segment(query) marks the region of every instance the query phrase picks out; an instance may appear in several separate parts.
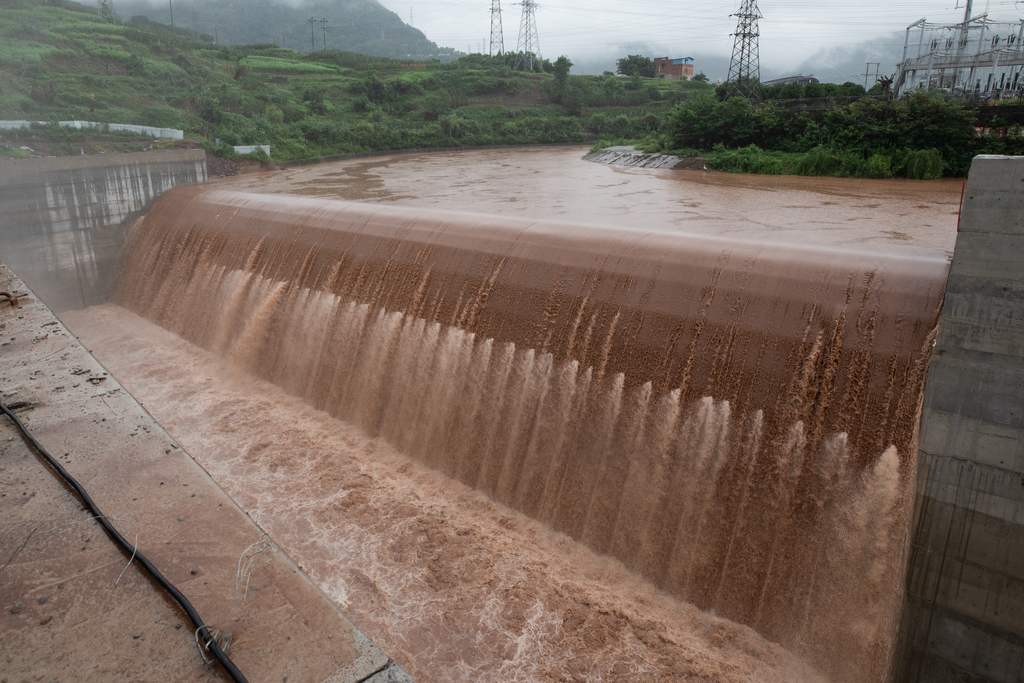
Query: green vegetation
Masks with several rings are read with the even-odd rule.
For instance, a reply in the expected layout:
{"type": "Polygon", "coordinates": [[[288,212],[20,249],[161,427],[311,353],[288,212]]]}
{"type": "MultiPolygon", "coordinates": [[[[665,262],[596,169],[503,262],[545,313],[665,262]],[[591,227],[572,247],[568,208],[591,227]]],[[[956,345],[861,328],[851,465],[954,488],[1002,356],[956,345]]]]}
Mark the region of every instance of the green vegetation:
{"type": "Polygon", "coordinates": [[[862,177],[873,178],[903,177],[924,179],[966,175],[972,156],[981,153],[1024,153],[1024,139],[1018,126],[1003,136],[975,136],[974,121],[977,113],[940,93],[915,92],[905,101],[866,98],[860,86],[821,84],[802,86],[794,84],[765,89],[767,99],[757,109],[743,98],[724,98],[724,91],[690,99],[677,106],[665,119],[659,133],[644,140],[644,151],[664,151],[689,147],[707,150],[711,167],[730,172],[862,177]],[[853,101],[835,102],[812,110],[799,106],[806,97],[819,97],[824,90],[836,98],[847,97],[853,101]]]}
{"type": "MultiPolygon", "coordinates": [[[[689,97],[714,90],[706,84],[656,81],[652,79],[570,75],[570,59],[539,60],[534,73],[512,71],[512,55],[503,59],[471,54],[447,65],[437,60],[417,62],[331,50],[301,54],[269,44],[219,46],[186,30],[167,31],[152,21],[124,22],[115,15],[65,0],[0,0],[0,119],[77,120],[148,125],[183,129],[186,137],[220,155],[231,156],[230,147],[215,145],[270,144],[273,161],[393,149],[573,142],[602,137],[639,139],[655,133],[673,105],[689,97]]],[[[103,135],[100,131],[47,132],[43,130],[0,132],[0,139],[14,149],[40,142],[56,145],[45,153],[89,153],[88,145],[103,135]]]]}
{"type": "MultiPolygon", "coordinates": [[[[184,130],[191,146],[201,145],[217,155],[234,156],[229,145],[270,144],[274,161],[396,149],[597,141],[596,149],[615,144],[636,144],[642,151],[707,156],[711,167],[736,172],[845,176],[930,178],[963,175],[975,153],[1024,154],[1021,129],[993,121],[991,135],[975,137],[975,113],[938,93],[916,93],[903,102],[868,96],[858,84],[791,84],[762,88],[763,103],[756,107],[702,81],[667,81],[646,77],[649,59],[634,54],[619,60],[619,71],[631,75],[573,76],[571,59],[539,60],[531,73],[513,71],[513,56],[468,55],[447,64],[437,60],[415,61],[332,50],[302,54],[270,44],[215,45],[208,36],[179,28],[172,32],[148,19],[121,20],[107,3],[92,8],[68,0],[0,0],[0,119],[75,120],[149,125],[184,130]]],[[[57,131],[38,126],[30,131],[0,131],[0,156],[25,156],[23,147],[41,143],[45,154],[80,154],[105,148],[138,149],[155,145],[129,135],[101,131],[57,131]]]]}
{"type": "MultiPolygon", "coordinates": [[[[881,94],[881,85],[877,84],[878,92],[867,93],[863,87],[850,81],[840,85],[832,83],[811,83],[807,84],[791,83],[760,87],[761,100],[773,101],[824,98],[859,98],[867,94],[881,94]]],[[[726,86],[719,86],[716,92],[720,98],[725,99],[726,86]]]]}
{"type": "Polygon", "coordinates": [[[941,155],[936,149],[902,151],[893,155],[873,154],[868,157],[823,146],[818,146],[804,153],[766,152],[754,144],[738,149],[729,149],[720,144],[714,148],[708,158],[711,166],[719,170],[737,173],[874,178],[891,178],[897,176],[916,179],[933,179],[942,177],[943,163],[941,155]]]}
{"type": "Polygon", "coordinates": [[[28,151],[4,142],[0,142],[0,157],[6,157],[18,159],[31,157],[31,153],[28,151]]]}
{"type": "Polygon", "coordinates": [[[597,141],[590,150],[591,155],[592,154],[600,152],[610,147],[621,146],[638,146],[642,141],[635,139],[626,139],[618,138],[604,139],[602,138],[597,141]]]}
{"type": "Polygon", "coordinates": [[[342,73],[346,70],[335,66],[316,63],[304,63],[275,57],[254,55],[242,58],[238,63],[242,66],[256,70],[273,71],[293,73],[342,73]]]}

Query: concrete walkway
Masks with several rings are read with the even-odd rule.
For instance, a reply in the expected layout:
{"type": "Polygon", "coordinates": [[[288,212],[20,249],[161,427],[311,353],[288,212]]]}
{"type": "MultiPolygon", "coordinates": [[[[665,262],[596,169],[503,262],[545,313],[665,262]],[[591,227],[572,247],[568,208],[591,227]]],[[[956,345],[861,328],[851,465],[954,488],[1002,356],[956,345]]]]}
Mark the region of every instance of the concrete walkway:
{"type": "MultiPolygon", "coordinates": [[[[37,438],[87,490],[104,513],[130,542],[138,537],[138,547],[191,601],[208,625],[231,642],[227,653],[250,681],[400,682],[410,679],[342,615],[197,464],[68,332],[49,310],[30,293],[17,307],[0,300],[0,399],[9,406],[22,404],[19,416],[37,438]]],[[[0,420],[0,665],[4,681],[226,680],[220,669],[204,665],[194,641],[194,630],[184,613],[134,563],[124,571],[127,561],[63,484],[27,446],[10,420],[3,416],[0,420]]],[[[0,291],[27,292],[25,285],[0,262],[0,291]]]]}

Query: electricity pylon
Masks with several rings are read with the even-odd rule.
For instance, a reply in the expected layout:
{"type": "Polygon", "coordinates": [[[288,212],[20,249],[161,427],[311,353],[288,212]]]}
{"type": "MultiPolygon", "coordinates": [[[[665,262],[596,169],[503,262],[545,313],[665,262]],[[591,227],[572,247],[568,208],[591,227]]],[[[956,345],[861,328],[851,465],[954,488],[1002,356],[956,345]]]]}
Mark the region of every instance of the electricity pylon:
{"type": "Polygon", "coordinates": [[[534,59],[539,56],[539,40],[536,23],[535,12],[538,6],[534,0],[522,0],[518,5],[522,6],[522,20],[517,45],[517,58],[514,69],[532,71],[534,67],[534,59]]]}
{"type": "Polygon", "coordinates": [[[741,0],[740,10],[733,16],[737,16],[737,27],[734,36],[734,45],[728,78],[730,96],[741,96],[753,101],[759,99],[758,85],[759,81],[759,63],[758,40],[759,34],[758,19],[762,17],[755,0],[741,0]]]}
{"type": "Polygon", "coordinates": [[[504,53],[503,40],[503,34],[500,4],[500,0],[492,0],[491,13],[491,23],[489,55],[493,57],[496,54],[500,55],[504,53]]]}

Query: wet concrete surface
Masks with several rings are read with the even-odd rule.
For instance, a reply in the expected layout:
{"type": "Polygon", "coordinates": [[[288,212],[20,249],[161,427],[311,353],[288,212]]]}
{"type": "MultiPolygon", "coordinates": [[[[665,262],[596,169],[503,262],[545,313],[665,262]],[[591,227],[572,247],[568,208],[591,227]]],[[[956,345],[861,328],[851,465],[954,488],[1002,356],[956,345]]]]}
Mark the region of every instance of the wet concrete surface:
{"type": "MultiPolygon", "coordinates": [[[[0,302],[0,398],[6,405],[28,404],[19,416],[36,437],[88,491],[104,514],[187,596],[210,628],[232,638],[228,654],[250,681],[348,681],[408,679],[314,587],[300,567],[264,537],[263,532],[43,306],[31,294],[16,307],[0,302]]],[[[182,610],[157,588],[139,567],[117,549],[68,489],[28,447],[9,419],[0,419],[0,564],[0,666],[4,681],[52,680],[227,680],[220,670],[205,666],[195,645],[193,628],[182,610]]],[[[26,291],[24,284],[0,263],[0,291],[26,291]]]]}

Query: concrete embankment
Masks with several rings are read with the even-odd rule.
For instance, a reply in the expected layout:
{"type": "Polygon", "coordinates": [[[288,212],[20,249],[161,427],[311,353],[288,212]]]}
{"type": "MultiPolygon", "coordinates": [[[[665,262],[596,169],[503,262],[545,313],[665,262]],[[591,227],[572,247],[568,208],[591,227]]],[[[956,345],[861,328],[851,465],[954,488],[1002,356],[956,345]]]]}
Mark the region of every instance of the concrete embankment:
{"type": "Polygon", "coordinates": [[[646,153],[635,150],[632,146],[614,146],[586,155],[584,160],[611,165],[674,170],[713,170],[708,168],[706,158],[697,156],[689,157],[682,157],[671,155],[646,153]]]}
{"type": "Polygon", "coordinates": [[[920,435],[920,469],[898,677],[902,682],[962,680],[1008,683],[1022,680],[1024,668],[1024,399],[1024,158],[984,156],[975,158],[965,190],[958,235],[936,342],[926,385],[920,435]]]}
{"type": "MultiPolygon", "coordinates": [[[[0,400],[23,411],[19,416],[36,437],[88,491],[108,519],[191,601],[212,631],[219,630],[234,662],[253,681],[409,681],[408,677],[343,616],[306,576],[177,444],[40,302],[30,295],[16,307],[0,301],[0,400]]],[[[194,629],[182,611],[154,588],[154,584],[111,543],[77,501],[27,446],[7,417],[0,417],[0,557],[6,561],[0,586],[0,649],[5,653],[4,675],[12,680],[222,680],[220,671],[205,666],[195,644],[194,629]]],[[[25,291],[24,284],[0,262],[0,291],[25,291]]]]}
{"type": "Polygon", "coordinates": [[[0,161],[0,258],[22,278],[29,287],[57,312],[103,303],[113,291],[118,271],[120,248],[133,221],[144,213],[152,201],[167,190],[180,185],[205,183],[208,178],[203,150],[167,150],[142,153],[0,161]]]}

